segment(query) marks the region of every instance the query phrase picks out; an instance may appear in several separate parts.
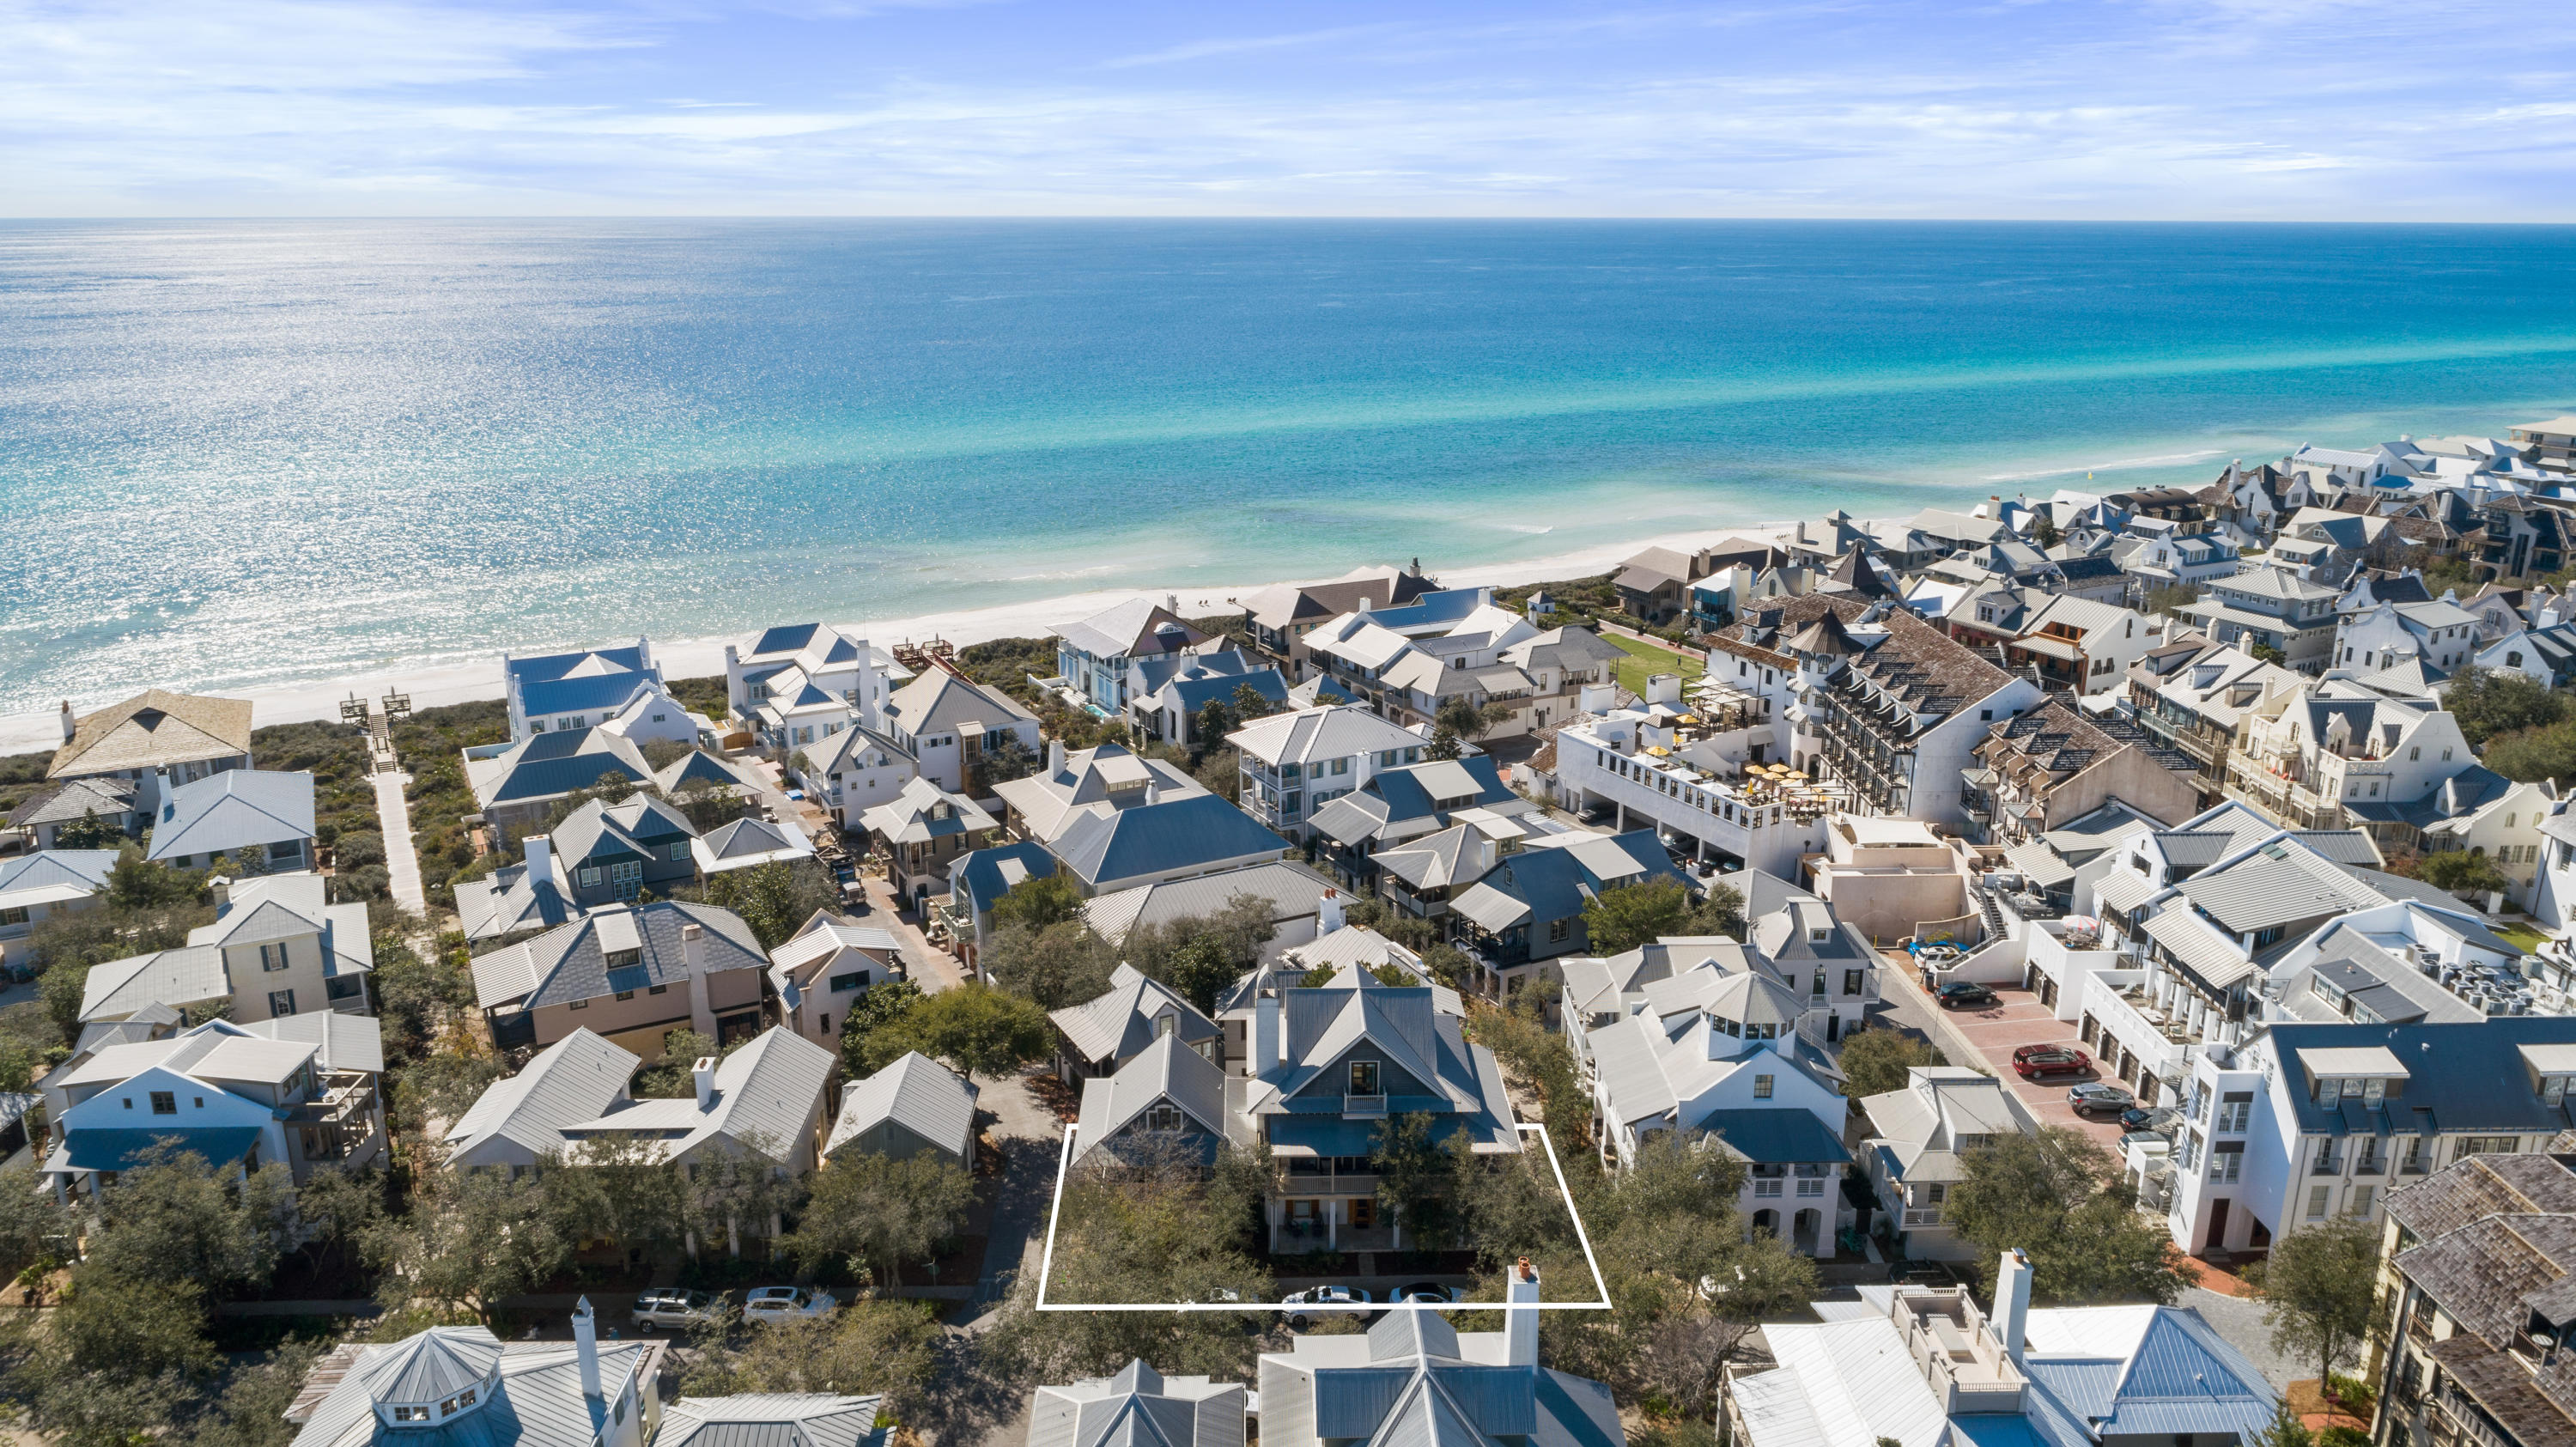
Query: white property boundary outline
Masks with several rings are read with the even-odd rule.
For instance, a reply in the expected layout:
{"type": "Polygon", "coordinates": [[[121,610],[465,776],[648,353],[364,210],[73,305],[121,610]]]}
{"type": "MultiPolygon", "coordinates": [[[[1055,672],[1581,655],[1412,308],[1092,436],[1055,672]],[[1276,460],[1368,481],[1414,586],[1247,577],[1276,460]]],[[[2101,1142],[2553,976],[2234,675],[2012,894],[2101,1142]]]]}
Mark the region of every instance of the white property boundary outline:
{"type": "MultiPolygon", "coordinates": [[[[1291,1303],[1050,1303],[1046,1297],[1056,1239],[1062,1194],[1079,1121],[1067,1124],[1051,1205],[1035,1308],[1042,1312],[1276,1312],[1286,1309],[1291,1303]]],[[[1574,1202],[1551,1138],[1542,1124],[1515,1123],[1520,1133],[1537,1135],[1545,1149],[1551,1169],[1576,1230],[1598,1297],[1593,1301],[1524,1303],[1510,1309],[1571,1310],[1614,1310],[1587,1231],[1574,1202]]],[[[1373,1303],[1369,1310],[1505,1310],[1509,1302],[1439,1304],[1434,1303],[1373,1303]]]]}

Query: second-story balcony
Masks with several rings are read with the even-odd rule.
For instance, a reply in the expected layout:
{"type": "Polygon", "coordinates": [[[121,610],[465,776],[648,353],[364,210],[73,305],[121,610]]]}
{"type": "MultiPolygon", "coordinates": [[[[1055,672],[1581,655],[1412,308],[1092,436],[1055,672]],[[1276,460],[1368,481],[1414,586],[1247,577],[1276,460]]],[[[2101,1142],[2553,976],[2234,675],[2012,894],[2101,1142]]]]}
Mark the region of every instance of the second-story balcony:
{"type": "Polygon", "coordinates": [[[1358,1094],[1344,1093],[1342,1113],[1346,1118],[1378,1118],[1388,1115],[1388,1096],[1384,1094],[1358,1094]]]}

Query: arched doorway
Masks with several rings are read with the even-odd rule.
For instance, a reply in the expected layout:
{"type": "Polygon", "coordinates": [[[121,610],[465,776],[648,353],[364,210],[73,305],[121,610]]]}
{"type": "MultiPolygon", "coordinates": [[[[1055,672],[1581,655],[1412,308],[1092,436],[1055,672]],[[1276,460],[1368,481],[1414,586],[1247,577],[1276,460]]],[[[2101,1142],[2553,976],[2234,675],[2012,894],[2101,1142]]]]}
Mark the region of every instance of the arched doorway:
{"type": "Polygon", "coordinates": [[[1813,1256],[1818,1254],[1821,1213],[1813,1208],[1799,1209],[1793,1218],[1792,1246],[1802,1254],[1813,1256]]]}
{"type": "Polygon", "coordinates": [[[1777,1235],[1777,1211],[1766,1208],[1755,1212],[1752,1218],[1752,1226],[1755,1231],[1767,1235],[1777,1235]]]}

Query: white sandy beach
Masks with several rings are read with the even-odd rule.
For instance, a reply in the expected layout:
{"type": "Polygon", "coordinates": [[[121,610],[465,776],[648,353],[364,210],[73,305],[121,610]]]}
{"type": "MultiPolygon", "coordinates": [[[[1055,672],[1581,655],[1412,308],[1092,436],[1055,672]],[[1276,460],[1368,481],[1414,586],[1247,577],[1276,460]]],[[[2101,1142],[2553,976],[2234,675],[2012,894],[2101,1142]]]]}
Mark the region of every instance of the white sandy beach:
{"type": "MultiPolygon", "coordinates": [[[[254,726],[339,718],[340,703],[354,691],[373,701],[389,691],[408,692],[415,710],[501,696],[498,655],[439,666],[356,673],[294,685],[243,691],[254,705],[254,726]]],[[[1075,619],[1136,597],[1167,597],[1173,589],[1142,586],[1086,592],[989,608],[904,618],[848,621],[840,626],[881,644],[942,638],[959,647],[1003,637],[1042,636],[1048,624],[1075,619]]],[[[1669,534],[1542,558],[1452,569],[1427,561],[1426,569],[1448,586],[1506,586],[1603,574],[1648,546],[1692,550],[1729,537],[1773,539],[1796,526],[1792,522],[1771,522],[1669,534]]],[[[724,647],[734,636],[655,641],[655,658],[669,679],[722,674],[724,647]]],[[[62,741],[56,711],[0,715],[0,755],[52,750],[62,741]]],[[[1272,584],[1264,582],[1217,590],[1200,587],[1177,593],[1184,616],[1203,616],[1226,610],[1237,600],[1272,584]]],[[[126,680],[97,696],[70,700],[76,712],[87,712],[152,685],[153,679],[126,680]]],[[[527,652],[557,651],[610,641],[605,635],[587,640],[528,640],[527,652]]]]}

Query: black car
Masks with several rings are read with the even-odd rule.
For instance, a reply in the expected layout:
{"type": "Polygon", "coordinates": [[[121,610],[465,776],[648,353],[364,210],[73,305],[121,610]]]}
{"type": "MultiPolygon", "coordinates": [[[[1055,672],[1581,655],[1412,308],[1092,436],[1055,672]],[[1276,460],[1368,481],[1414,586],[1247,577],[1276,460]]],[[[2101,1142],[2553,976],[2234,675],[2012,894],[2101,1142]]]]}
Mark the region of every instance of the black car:
{"type": "Polygon", "coordinates": [[[1946,1285],[1952,1284],[1954,1277],[1949,1268],[1942,1262],[1898,1260],[1891,1264],[1888,1278],[1891,1282],[1903,1284],[1946,1285]]]}
{"type": "Polygon", "coordinates": [[[1954,981],[1938,986],[1934,996],[1942,1007],[1953,1009],[1972,1006],[1985,1006],[1999,1003],[1999,996],[1985,985],[1967,981],[1954,981]]]}
{"type": "Polygon", "coordinates": [[[2171,1112],[2166,1108],[2134,1106],[2121,1113],[2119,1120],[2124,1133],[2137,1133],[2160,1130],[2170,1123],[2171,1112]]]}

